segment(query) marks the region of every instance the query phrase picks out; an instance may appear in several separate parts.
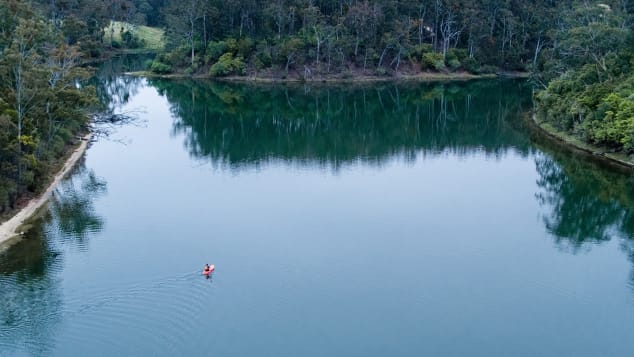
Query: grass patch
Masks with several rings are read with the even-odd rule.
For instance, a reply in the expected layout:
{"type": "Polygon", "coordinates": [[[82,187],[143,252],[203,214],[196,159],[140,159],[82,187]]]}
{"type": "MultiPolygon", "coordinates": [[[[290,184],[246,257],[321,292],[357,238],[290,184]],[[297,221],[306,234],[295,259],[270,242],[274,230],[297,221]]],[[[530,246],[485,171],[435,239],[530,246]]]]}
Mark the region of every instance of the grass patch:
{"type": "Polygon", "coordinates": [[[144,44],[139,48],[146,50],[160,51],[164,49],[163,30],[158,28],[130,24],[130,23],[114,21],[110,23],[110,25],[105,28],[104,39],[106,43],[114,42],[120,44],[123,42],[121,34],[126,31],[128,31],[141,40],[144,44]]]}

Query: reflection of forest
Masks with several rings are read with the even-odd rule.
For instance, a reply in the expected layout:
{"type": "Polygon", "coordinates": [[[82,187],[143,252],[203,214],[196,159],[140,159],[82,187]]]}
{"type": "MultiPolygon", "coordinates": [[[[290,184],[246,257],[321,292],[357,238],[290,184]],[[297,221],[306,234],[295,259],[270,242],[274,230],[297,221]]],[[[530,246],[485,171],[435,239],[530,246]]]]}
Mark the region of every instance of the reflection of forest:
{"type": "Polygon", "coordinates": [[[529,107],[530,94],[523,83],[516,81],[485,81],[445,84],[386,84],[362,87],[259,86],[209,82],[152,80],[151,84],[167,97],[175,117],[174,132],[185,132],[186,145],[193,157],[210,159],[214,164],[228,165],[234,168],[267,162],[273,158],[309,164],[318,162],[335,166],[358,160],[374,162],[399,154],[412,158],[418,155],[435,154],[447,150],[462,156],[478,149],[490,154],[499,154],[512,147],[524,153],[528,151],[529,141],[522,131],[518,114],[529,107]]]}
{"type": "MultiPolygon", "coordinates": [[[[619,239],[621,247],[634,264],[634,178],[631,172],[607,166],[593,159],[589,154],[574,152],[537,135],[533,143],[544,153],[536,156],[536,166],[539,177],[537,184],[541,190],[537,195],[539,202],[548,212],[544,218],[545,226],[553,236],[559,246],[573,253],[615,239],[619,239]]],[[[634,269],[631,278],[631,283],[634,288],[634,269]]]]}
{"type": "Polygon", "coordinates": [[[448,151],[457,155],[467,155],[476,151],[498,156],[511,148],[527,156],[535,146],[542,151],[534,156],[539,179],[537,183],[541,190],[536,197],[547,212],[543,223],[559,245],[573,252],[616,238],[620,239],[623,248],[634,262],[634,191],[631,176],[602,167],[536,138],[531,142],[529,132],[519,115],[530,108],[530,95],[526,87],[519,81],[481,81],[464,83],[395,85],[385,84],[369,87],[334,87],[270,86],[184,81],[151,80],[152,84],[169,100],[175,118],[174,132],[185,133],[186,146],[193,157],[209,160],[216,165],[226,165],[235,169],[265,163],[271,160],[284,160],[310,165],[317,163],[336,167],[359,160],[370,163],[388,159],[397,154],[413,159],[417,155],[434,155],[448,151]]]}
{"type": "Polygon", "coordinates": [[[102,229],[103,219],[94,212],[93,199],[105,192],[105,183],[82,165],[76,168],[70,178],[64,181],[56,191],[48,212],[28,233],[26,237],[0,255],[0,335],[0,352],[11,352],[10,348],[21,345],[32,355],[47,355],[54,342],[53,336],[55,327],[60,319],[62,311],[62,300],[57,273],[63,266],[63,246],[70,246],[81,250],[85,249],[90,235],[102,229]]]}
{"type": "Polygon", "coordinates": [[[95,86],[98,99],[106,111],[114,111],[118,109],[137,93],[143,80],[141,77],[120,75],[125,72],[143,69],[144,63],[149,57],[145,55],[128,55],[115,57],[108,61],[100,63],[97,69],[97,75],[93,77],[90,83],[95,86]]]}

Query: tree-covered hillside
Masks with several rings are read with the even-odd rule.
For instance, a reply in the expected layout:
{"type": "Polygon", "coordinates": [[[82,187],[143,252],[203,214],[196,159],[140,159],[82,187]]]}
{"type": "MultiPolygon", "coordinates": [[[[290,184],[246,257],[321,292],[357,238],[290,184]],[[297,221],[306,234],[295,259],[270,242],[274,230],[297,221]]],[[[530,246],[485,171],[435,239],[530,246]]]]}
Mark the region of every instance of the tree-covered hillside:
{"type": "Polygon", "coordinates": [[[84,54],[76,42],[70,41],[64,30],[44,18],[25,1],[13,0],[1,0],[0,5],[0,214],[14,207],[20,198],[38,190],[47,181],[56,162],[64,153],[88,120],[87,109],[95,104],[94,88],[84,85],[88,72],[78,66],[84,54]]]}
{"type": "Polygon", "coordinates": [[[217,76],[236,74],[254,74],[262,71],[275,70],[283,75],[292,72],[306,78],[334,73],[382,75],[401,72],[465,70],[475,73],[493,71],[497,68],[526,71],[535,64],[540,52],[549,42],[550,29],[556,26],[560,10],[570,4],[570,1],[464,0],[271,0],[166,0],[159,21],[165,26],[171,51],[155,61],[153,71],[167,72],[185,69],[187,73],[202,73],[217,76]]]}
{"type": "Polygon", "coordinates": [[[536,75],[543,88],[536,96],[536,105],[540,119],[547,121],[559,129],[572,133],[593,144],[604,146],[630,154],[634,151],[634,34],[631,27],[634,4],[627,1],[609,1],[599,2],[579,1],[570,9],[563,13],[558,27],[552,30],[552,44],[548,49],[548,55],[542,58],[539,70],[536,75]]]}

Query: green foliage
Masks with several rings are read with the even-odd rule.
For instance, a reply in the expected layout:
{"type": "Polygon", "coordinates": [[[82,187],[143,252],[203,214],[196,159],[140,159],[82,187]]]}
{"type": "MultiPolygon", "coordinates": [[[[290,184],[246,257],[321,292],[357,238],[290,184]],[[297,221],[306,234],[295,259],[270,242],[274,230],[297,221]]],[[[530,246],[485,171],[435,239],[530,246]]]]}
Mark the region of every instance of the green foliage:
{"type": "Polygon", "coordinates": [[[228,52],[219,57],[217,62],[212,65],[209,71],[209,74],[214,77],[225,76],[233,74],[246,74],[246,66],[241,57],[234,57],[233,53],[228,52]]]}
{"type": "Polygon", "coordinates": [[[459,60],[455,58],[448,60],[448,64],[449,66],[452,70],[456,70],[460,68],[461,66],[461,64],[459,60]]]}
{"type": "Polygon", "coordinates": [[[375,73],[379,76],[386,76],[388,73],[387,69],[384,67],[377,67],[375,73]]]}
{"type": "Polygon", "coordinates": [[[149,70],[154,73],[161,74],[167,74],[172,72],[172,67],[169,65],[164,63],[157,59],[157,60],[152,61],[149,70]]]}
{"type": "Polygon", "coordinates": [[[465,70],[466,70],[470,73],[476,74],[480,73],[480,65],[476,59],[472,57],[468,57],[464,59],[462,64],[465,70]]]}
{"type": "Polygon", "coordinates": [[[631,29],[621,26],[631,15],[619,11],[619,7],[601,6],[579,3],[564,17],[563,22],[569,26],[556,35],[560,45],[547,53],[547,57],[541,64],[542,71],[539,79],[550,80],[546,88],[535,95],[536,105],[540,117],[556,127],[574,134],[591,143],[623,150],[629,153],[634,152],[634,106],[632,94],[634,87],[634,57],[631,46],[633,35],[631,29]]]}
{"type": "Polygon", "coordinates": [[[127,30],[121,33],[121,38],[123,42],[124,45],[128,48],[134,49],[143,47],[145,45],[145,41],[141,39],[130,31],[128,30],[127,30]]]}
{"type": "MultiPolygon", "coordinates": [[[[193,47],[206,66],[214,65],[222,55],[228,52],[244,59],[250,66],[260,69],[275,67],[286,71],[296,68],[300,74],[304,65],[313,72],[337,74],[349,69],[374,71],[380,66],[397,71],[410,71],[419,64],[426,70],[445,71],[447,66],[453,70],[464,68],[474,73],[481,71],[480,64],[506,69],[522,69],[532,62],[537,45],[544,54],[556,43],[554,34],[560,27],[561,14],[567,10],[572,2],[539,1],[525,4],[514,1],[470,1],[446,0],[421,3],[409,0],[332,2],[328,1],[309,2],[294,0],[271,2],[254,2],[250,0],[191,1],[165,0],[162,9],[168,42],[172,51],[182,46],[193,47]],[[445,50],[446,57],[439,61],[437,53],[445,50]],[[203,47],[195,45],[197,41],[208,43],[203,47]],[[468,54],[477,58],[466,63],[468,54]],[[184,11],[191,6],[193,11],[184,11]]],[[[177,64],[173,60],[174,70],[183,70],[192,63],[177,64]]],[[[606,36],[601,39],[612,41],[617,36],[606,36]]]]}
{"type": "Polygon", "coordinates": [[[220,57],[222,55],[226,52],[227,48],[227,44],[223,41],[212,41],[208,43],[206,50],[205,63],[211,63],[217,61],[220,57]]]}
{"type": "Polygon", "coordinates": [[[238,46],[237,55],[243,58],[248,58],[252,53],[255,49],[255,44],[254,40],[249,37],[244,37],[239,40],[237,46],[238,46]]]}
{"type": "Polygon", "coordinates": [[[480,65],[479,73],[482,74],[493,74],[497,73],[498,69],[496,66],[490,65],[482,65],[481,67],[480,65]]]}
{"type": "Polygon", "coordinates": [[[442,54],[437,52],[429,52],[423,54],[422,65],[424,69],[432,69],[438,71],[446,70],[445,63],[442,54]]]}
{"type": "Polygon", "coordinates": [[[465,49],[455,48],[451,48],[447,50],[446,59],[447,63],[448,63],[454,60],[461,62],[467,58],[467,52],[465,49]]]}
{"type": "Polygon", "coordinates": [[[413,46],[410,50],[409,56],[414,58],[419,61],[422,60],[424,54],[427,53],[433,52],[433,49],[431,44],[425,43],[426,44],[417,45],[413,46]]]}
{"type": "Polygon", "coordinates": [[[69,16],[62,26],[56,27],[32,10],[30,2],[0,2],[0,23],[3,30],[0,35],[0,109],[0,213],[14,207],[16,200],[26,193],[40,190],[47,182],[56,163],[74,141],[74,137],[84,130],[88,119],[87,115],[94,107],[96,100],[94,88],[85,83],[89,72],[79,66],[82,58],[94,54],[92,47],[87,48],[83,45],[96,43],[92,26],[78,16],[69,16]]]}
{"type": "Polygon", "coordinates": [[[598,110],[605,115],[599,120],[589,120],[584,123],[586,128],[590,134],[590,139],[596,142],[616,143],[623,146],[624,149],[628,151],[634,149],[634,97],[630,95],[629,97],[625,98],[616,93],[610,93],[603,101],[598,110]]]}

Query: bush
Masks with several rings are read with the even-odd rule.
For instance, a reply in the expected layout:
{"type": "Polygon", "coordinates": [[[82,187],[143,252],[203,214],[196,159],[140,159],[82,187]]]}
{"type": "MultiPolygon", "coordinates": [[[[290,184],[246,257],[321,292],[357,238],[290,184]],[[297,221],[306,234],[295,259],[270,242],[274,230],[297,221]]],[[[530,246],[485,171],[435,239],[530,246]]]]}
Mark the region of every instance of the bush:
{"type": "Polygon", "coordinates": [[[492,65],[482,65],[480,68],[480,73],[483,74],[493,74],[497,72],[497,67],[492,65]]]}
{"type": "Polygon", "coordinates": [[[424,53],[422,59],[423,63],[422,64],[424,69],[433,69],[437,71],[445,70],[445,64],[441,53],[433,52],[428,53],[424,53]]]}
{"type": "Polygon", "coordinates": [[[128,30],[121,32],[121,37],[124,45],[129,48],[133,49],[142,47],[144,45],[144,41],[140,39],[130,31],[128,30]]]}
{"type": "Polygon", "coordinates": [[[457,60],[461,62],[467,58],[467,50],[465,49],[455,48],[451,48],[447,50],[446,59],[448,64],[451,60],[457,60]]]}
{"type": "Polygon", "coordinates": [[[191,48],[183,45],[174,49],[170,52],[162,56],[162,62],[173,66],[176,68],[182,68],[188,66],[191,62],[191,48]]]}
{"type": "Polygon", "coordinates": [[[239,45],[237,40],[233,38],[228,38],[225,42],[227,47],[226,50],[226,52],[236,53],[239,49],[239,45]]]}
{"type": "Polygon", "coordinates": [[[227,48],[227,44],[223,41],[211,41],[207,46],[206,50],[205,63],[209,63],[217,61],[225,52],[227,48]]]}
{"type": "Polygon", "coordinates": [[[599,115],[595,115],[596,119],[591,115],[584,121],[583,126],[586,133],[591,140],[596,143],[604,143],[615,146],[619,146],[631,153],[634,148],[634,100],[631,98],[624,98],[616,93],[610,93],[602,102],[597,111],[599,115]]]}
{"type": "Polygon", "coordinates": [[[172,67],[169,65],[159,61],[160,60],[155,60],[151,62],[150,70],[151,72],[159,74],[167,74],[172,72],[172,67]]]}
{"type": "Polygon", "coordinates": [[[249,58],[255,47],[255,43],[252,39],[248,37],[243,37],[245,38],[240,39],[238,43],[238,55],[243,58],[249,58]]]}
{"type": "Polygon", "coordinates": [[[448,64],[451,69],[455,71],[461,67],[461,64],[459,60],[455,58],[448,61],[448,64]]]}
{"type": "Polygon", "coordinates": [[[219,58],[217,62],[212,65],[208,73],[212,76],[224,76],[232,74],[246,74],[246,66],[241,57],[234,57],[233,54],[228,52],[224,54],[219,58]]]}
{"type": "Polygon", "coordinates": [[[257,62],[258,61],[259,61],[262,67],[260,68],[264,68],[271,67],[273,60],[272,56],[267,52],[261,52],[256,55],[257,62]]]}
{"type": "Polygon", "coordinates": [[[421,45],[416,45],[410,50],[409,55],[415,58],[420,61],[425,53],[433,52],[433,49],[431,44],[423,44],[421,45]]]}
{"type": "Polygon", "coordinates": [[[381,66],[376,68],[376,74],[379,76],[385,76],[387,75],[387,71],[386,68],[381,66]]]}
{"type": "Polygon", "coordinates": [[[480,65],[476,59],[472,57],[468,57],[463,60],[462,64],[465,69],[469,72],[475,74],[481,73],[480,72],[480,65]]]}

